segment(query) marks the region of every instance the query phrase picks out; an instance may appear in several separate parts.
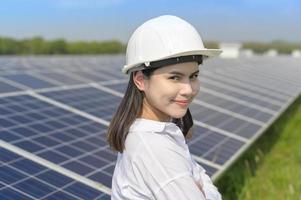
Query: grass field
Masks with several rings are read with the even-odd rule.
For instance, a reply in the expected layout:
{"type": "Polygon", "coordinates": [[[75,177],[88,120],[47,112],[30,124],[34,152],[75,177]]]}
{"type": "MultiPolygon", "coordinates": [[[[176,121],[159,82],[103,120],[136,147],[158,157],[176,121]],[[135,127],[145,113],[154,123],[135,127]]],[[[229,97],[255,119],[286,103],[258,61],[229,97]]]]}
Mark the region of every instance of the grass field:
{"type": "Polygon", "coordinates": [[[256,142],[241,157],[237,162],[226,171],[216,183],[216,184],[223,196],[224,200],[255,200],[301,200],[301,97],[299,97],[256,142]]]}

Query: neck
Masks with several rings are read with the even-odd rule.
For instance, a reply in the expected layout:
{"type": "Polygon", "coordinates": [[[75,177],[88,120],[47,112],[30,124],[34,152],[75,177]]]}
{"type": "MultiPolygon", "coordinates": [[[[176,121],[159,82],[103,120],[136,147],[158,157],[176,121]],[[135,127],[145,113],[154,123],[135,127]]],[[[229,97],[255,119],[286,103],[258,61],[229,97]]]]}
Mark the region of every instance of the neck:
{"type": "Polygon", "coordinates": [[[169,116],[157,109],[150,105],[146,99],[145,97],[143,100],[143,104],[142,111],[140,117],[143,118],[158,121],[165,122],[169,122],[170,120],[170,116],[169,116]]]}

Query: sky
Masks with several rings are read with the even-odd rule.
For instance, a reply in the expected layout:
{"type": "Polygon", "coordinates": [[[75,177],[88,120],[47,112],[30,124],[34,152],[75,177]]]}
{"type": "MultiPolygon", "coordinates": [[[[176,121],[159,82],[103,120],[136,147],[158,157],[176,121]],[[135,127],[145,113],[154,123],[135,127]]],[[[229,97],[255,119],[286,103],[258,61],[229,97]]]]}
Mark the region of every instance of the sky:
{"type": "Polygon", "coordinates": [[[115,39],[126,43],[134,30],[140,25],[147,20],[162,15],[175,15],[182,18],[190,23],[198,30],[204,41],[233,42],[241,42],[250,41],[269,42],[275,40],[283,40],[291,42],[301,42],[301,0],[4,0],[0,2],[0,37],[10,37],[18,39],[28,38],[36,36],[40,36],[46,39],[53,39],[62,38],[68,41],[75,41],[82,40],[86,41],[99,40],[110,40],[115,39]]]}

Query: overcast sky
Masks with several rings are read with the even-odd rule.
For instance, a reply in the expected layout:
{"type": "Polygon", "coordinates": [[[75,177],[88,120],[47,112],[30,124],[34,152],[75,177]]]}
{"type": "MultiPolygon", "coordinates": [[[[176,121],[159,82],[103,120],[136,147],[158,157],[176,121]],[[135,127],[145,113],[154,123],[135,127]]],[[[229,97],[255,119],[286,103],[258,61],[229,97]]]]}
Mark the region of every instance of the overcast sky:
{"type": "Polygon", "coordinates": [[[47,39],[62,38],[69,40],[101,40],[118,39],[126,43],[134,29],[148,19],[161,15],[167,14],[176,15],[186,20],[196,27],[205,41],[210,40],[228,42],[285,40],[295,42],[301,42],[301,0],[148,0],[39,0],[5,0],[0,2],[0,36],[4,36],[18,38],[26,38],[36,36],[41,36],[47,39]]]}

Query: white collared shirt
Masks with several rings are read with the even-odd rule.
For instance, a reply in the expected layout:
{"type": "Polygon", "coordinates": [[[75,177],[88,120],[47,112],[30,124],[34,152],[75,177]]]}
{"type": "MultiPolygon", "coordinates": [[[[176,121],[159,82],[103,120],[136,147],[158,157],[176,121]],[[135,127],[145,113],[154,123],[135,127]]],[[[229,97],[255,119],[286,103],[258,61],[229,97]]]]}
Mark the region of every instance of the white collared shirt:
{"type": "Polygon", "coordinates": [[[173,122],[162,122],[139,118],[138,117],[131,126],[125,142],[125,149],[122,153],[118,153],[118,157],[113,176],[111,199],[114,200],[210,200],[221,200],[221,196],[216,188],[213,184],[203,168],[194,161],[190,153],[182,132],[173,122]],[[199,188],[196,183],[202,186],[203,193],[199,188]]]}

